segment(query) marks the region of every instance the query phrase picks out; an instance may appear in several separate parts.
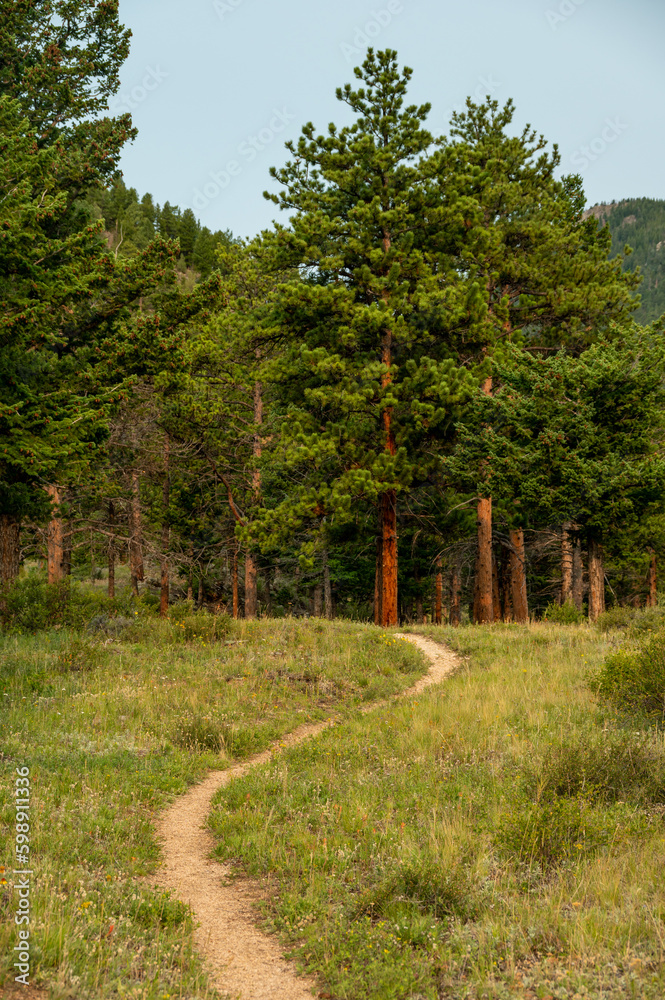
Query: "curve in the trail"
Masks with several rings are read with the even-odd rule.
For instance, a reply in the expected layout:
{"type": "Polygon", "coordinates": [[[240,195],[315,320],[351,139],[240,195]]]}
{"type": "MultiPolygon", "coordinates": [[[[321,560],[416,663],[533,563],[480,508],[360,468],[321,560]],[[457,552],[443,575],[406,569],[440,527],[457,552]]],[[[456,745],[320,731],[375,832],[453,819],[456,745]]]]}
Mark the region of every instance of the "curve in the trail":
{"type": "MultiPolygon", "coordinates": [[[[256,926],[253,905],[259,894],[250,881],[227,883],[231,868],[212,859],[213,837],[204,826],[215,791],[235,778],[242,777],[252,768],[269,760],[284,748],[293,746],[322,732],[331,722],[301,726],[269,749],[244,763],[224,770],[211,772],[206,779],[179,798],[161,814],[157,829],[163,852],[163,864],[154,883],[160,888],[171,890],[193,910],[197,922],[196,945],[207,958],[214,986],[236,1000],[312,1000],[316,987],[314,980],[297,974],[293,965],[284,959],[277,939],[261,932],[256,926]]],[[[396,634],[419,647],[431,661],[428,673],[398,697],[414,697],[430,686],[439,683],[457,667],[459,661],[452,651],[423,636],[396,634]]],[[[368,712],[380,706],[374,704],[362,710],[368,712]]]]}

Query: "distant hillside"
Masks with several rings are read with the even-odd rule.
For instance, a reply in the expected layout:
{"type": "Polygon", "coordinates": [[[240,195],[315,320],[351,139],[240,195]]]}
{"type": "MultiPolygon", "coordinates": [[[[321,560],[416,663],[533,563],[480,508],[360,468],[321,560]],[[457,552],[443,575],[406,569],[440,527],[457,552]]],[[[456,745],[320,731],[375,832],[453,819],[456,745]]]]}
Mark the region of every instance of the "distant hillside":
{"type": "Polygon", "coordinates": [[[626,269],[633,270],[639,266],[643,275],[643,282],[639,289],[642,300],[641,308],[635,313],[636,320],[641,323],[651,322],[665,313],[665,200],[641,198],[594,206],[586,212],[585,216],[595,215],[601,224],[609,224],[612,237],[612,256],[618,255],[628,244],[634,251],[625,264],[626,269]]]}

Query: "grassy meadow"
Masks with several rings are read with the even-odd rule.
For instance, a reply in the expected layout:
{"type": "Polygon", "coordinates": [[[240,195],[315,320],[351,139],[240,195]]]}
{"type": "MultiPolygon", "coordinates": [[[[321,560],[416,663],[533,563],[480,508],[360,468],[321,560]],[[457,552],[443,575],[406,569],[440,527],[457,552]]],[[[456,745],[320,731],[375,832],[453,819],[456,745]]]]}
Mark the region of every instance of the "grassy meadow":
{"type": "Polygon", "coordinates": [[[32,889],[31,984],[47,987],[49,997],[81,1000],[123,997],[156,1000],[217,997],[193,948],[191,914],[174,898],[148,887],[141,878],[156,872],[160,857],[151,824],[154,814],[208,771],[250,756],[305,721],[352,714],[356,706],[395,694],[427,670],[423,657],[406,642],[396,642],[379,630],[358,624],[292,620],[239,622],[182,609],[165,622],[141,608],[134,618],[95,616],[89,629],[58,628],[31,634],[4,635],[0,640],[0,768],[3,791],[0,820],[0,987],[13,985],[14,916],[17,900],[13,887],[15,816],[10,803],[16,767],[30,766],[32,783],[31,844],[32,889]]]}
{"type": "Polygon", "coordinates": [[[451,1000],[495,998],[662,998],[665,994],[665,829],[665,747],[662,734],[597,703],[586,683],[615,642],[587,626],[538,625],[424,629],[430,636],[453,645],[463,659],[460,671],[443,685],[417,698],[340,722],[315,741],[293,749],[219,792],[209,822],[218,842],[218,855],[264,883],[264,923],[276,931],[303,968],[320,974],[323,994],[342,1000],[451,1000]]]}
{"type": "Polygon", "coordinates": [[[412,645],[368,624],[288,619],[235,622],[177,605],[166,622],[140,603],[133,609],[94,614],[85,625],[5,633],[0,640],[0,767],[4,789],[0,819],[0,987],[11,985],[16,898],[12,888],[14,815],[9,803],[16,766],[30,766],[32,783],[31,853],[33,910],[31,979],[51,1000],[218,998],[193,947],[192,913],[176,899],[147,885],[160,864],[153,815],[211,769],[252,756],[301,723],[333,717],[336,723],[316,739],[282,753],[218,793],[209,819],[219,857],[260,882],[264,901],[256,917],[321,984],[321,995],[340,1000],[648,999],[665,996],[665,830],[665,747],[662,730],[639,715],[622,713],[597,700],[588,682],[624,639],[580,624],[417,629],[457,649],[461,668],[445,683],[417,697],[358,711],[408,688],[426,669],[425,659],[412,645]]]}

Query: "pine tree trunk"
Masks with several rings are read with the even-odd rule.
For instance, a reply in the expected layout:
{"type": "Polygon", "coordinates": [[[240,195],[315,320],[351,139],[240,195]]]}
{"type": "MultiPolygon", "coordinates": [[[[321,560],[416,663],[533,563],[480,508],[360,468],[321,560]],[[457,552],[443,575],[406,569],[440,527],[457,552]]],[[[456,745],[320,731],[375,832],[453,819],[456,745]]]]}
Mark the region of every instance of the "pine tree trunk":
{"type": "Polygon", "coordinates": [[[245,560],[245,588],[244,615],[245,619],[251,619],[256,618],[258,605],[257,588],[257,566],[253,557],[250,553],[246,553],[245,560]]]}
{"type": "Polygon", "coordinates": [[[461,616],[460,600],[461,594],[461,572],[460,559],[459,555],[455,555],[452,565],[451,574],[451,588],[450,611],[450,625],[456,627],[460,626],[461,616]]]}
{"type": "Polygon", "coordinates": [[[562,575],[561,600],[561,604],[572,603],[573,599],[573,542],[571,534],[572,526],[571,522],[564,522],[562,530],[561,565],[562,575]]]}
{"type": "Polygon", "coordinates": [[[239,587],[238,582],[239,578],[238,569],[238,548],[237,543],[234,546],[232,568],[232,612],[234,620],[239,618],[239,587]]]}
{"type": "Polygon", "coordinates": [[[130,543],[129,547],[130,567],[130,573],[132,592],[134,596],[139,596],[138,583],[144,579],[144,567],[143,563],[140,483],[138,470],[133,469],[131,473],[131,482],[132,492],[130,512],[130,543]]]}
{"type": "Polygon", "coordinates": [[[115,509],[113,501],[109,501],[108,505],[109,527],[109,533],[107,554],[108,562],[108,598],[115,598],[115,560],[116,556],[115,547],[115,509]]]}
{"type": "Polygon", "coordinates": [[[436,561],[435,597],[434,622],[437,625],[442,625],[443,615],[443,581],[442,558],[438,557],[436,561]]]}
{"type": "Polygon", "coordinates": [[[527,595],[526,564],[524,537],[523,529],[517,529],[510,532],[511,554],[511,591],[514,621],[520,624],[527,624],[529,619],[527,595]]]}
{"type": "Polygon", "coordinates": [[[323,614],[323,585],[319,583],[314,586],[312,593],[312,612],[314,617],[320,618],[323,614]]]}
{"type": "Polygon", "coordinates": [[[199,564],[198,568],[199,574],[198,580],[197,601],[197,608],[202,608],[204,601],[204,585],[203,572],[201,567],[199,564]]]}
{"type": "MultiPolygon", "coordinates": [[[[474,621],[480,624],[492,623],[494,619],[493,552],[492,539],[493,535],[492,524],[492,498],[479,499],[477,510],[477,552],[476,575],[474,594],[474,621]]],[[[483,392],[487,395],[492,395],[492,377],[483,382],[483,392]]]]}
{"type": "Polygon", "coordinates": [[[584,601],[584,570],[581,540],[578,538],[575,542],[573,549],[573,573],[572,596],[573,602],[578,611],[582,612],[584,601]]]}
{"type": "Polygon", "coordinates": [[[19,575],[20,561],[20,521],[11,515],[0,515],[0,586],[10,586],[19,575]]]}
{"type": "Polygon", "coordinates": [[[656,607],[658,603],[657,586],[657,558],[654,550],[650,550],[649,585],[649,591],[648,606],[656,607]]]}
{"type": "Polygon", "coordinates": [[[488,624],[494,621],[493,611],[494,606],[493,591],[493,560],[492,537],[492,502],[491,498],[479,500],[477,511],[478,540],[477,545],[477,575],[476,579],[477,601],[476,622],[480,624],[488,624]]]}
{"type": "MultiPolygon", "coordinates": [[[[397,496],[395,490],[389,490],[381,495],[379,505],[381,552],[381,569],[378,584],[378,624],[384,627],[398,624],[398,558],[397,535],[397,496]]],[[[392,382],[392,329],[384,329],[381,345],[381,361],[385,368],[381,382],[381,389],[386,390],[392,382]]],[[[386,407],[382,414],[384,437],[384,449],[391,457],[397,452],[392,422],[392,407],[386,407]]],[[[384,253],[388,254],[391,247],[391,234],[384,228],[382,240],[384,253]]],[[[381,296],[387,308],[389,303],[389,292],[385,289],[381,296]]]]}
{"type": "Polygon", "coordinates": [[[58,509],[62,499],[59,487],[50,484],[46,490],[56,508],[47,527],[47,579],[49,584],[54,584],[63,580],[64,540],[64,525],[58,509]]]}
{"type": "Polygon", "coordinates": [[[396,490],[388,490],[381,496],[382,555],[381,578],[381,615],[380,626],[385,627],[394,626],[398,623],[397,536],[396,490]]]}
{"type": "Polygon", "coordinates": [[[589,597],[589,620],[594,623],[605,609],[604,563],[602,546],[598,538],[592,536],[589,540],[588,553],[589,597]]]}
{"type": "Polygon", "coordinates": [[[322,555],[323,567],[323,585],[324,607],[324,617],[328,620],[333,620],[333,611],[332,592],[328,553],[327,547],[325,548],[322,555]]]}
{"type": "Polygon", "coordinates": [[[164,443],[164,469],[163,492],[163,514],[161,544],[162,549],[161,572],[160,617],[168,617],[169,601],[169,556],[170,534],[169,514],[170,494],[170,443],[168,434],[165,434],[164,443]]]}

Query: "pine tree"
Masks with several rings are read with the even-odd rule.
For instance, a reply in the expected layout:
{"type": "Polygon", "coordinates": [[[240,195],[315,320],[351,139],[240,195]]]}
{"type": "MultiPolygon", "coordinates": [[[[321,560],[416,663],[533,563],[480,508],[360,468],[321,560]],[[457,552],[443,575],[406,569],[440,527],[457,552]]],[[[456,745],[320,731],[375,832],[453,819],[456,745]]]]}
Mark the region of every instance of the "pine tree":
{"type": "Polygon", "coordinates": [[[69,209],[67,193],[57,188],[57,146],[39,148],[19,103],[3,97],[0,101],[0,282],[4,310],[0,323],[0,423],[4,442],[0,459],[0,516],[4,532],[14,541],[1,543],[6,559],[1,572],[5,582],[17,574],[17,526],[23,517],[40,517],[49,507],[44,488],[88,464],[104,434],[110,406],[118,399],[123,382],[116,370],[105,372],[103,342],[118,344],[114,324],[140,293],[162,281],[165,266],[172,260],[168,246],[157,242],[137,260],[119,263],[108,253],[97,224],[63,236],[51,235],[68,227],[58,225],[69,209]]]}
{"type": "MultiPolygon", "coordinates": [[[[517,137],[508,133],[515,113],[511,100],[502,108],[490,98],[482,105],[468,99],[465,112],[452,114],[451,137],[432,158],[430,168],[442,202],[450,205],[449,224],[438,239],[449,266],[465,278],[468,307],[453,337],[463,363],[502,354],[503,343],[527,343],[535,349],[566,345],[578,351],[611,327],[612,322],[625,322],[637,303],[632,294],[639,280],[621,271],[622,258],[608,259],[610,232],[598,229],[595,219],[583,219],[584,198],[579,177],[555,178],[561,160],[556,146],[548,153],[546,140],[528,126],[517,137]]],[[[492,470],[485,462],[478,509],[478,613],[480,622],[493,621],[492,470]]],[[[514,551],[523,552],[522,528],[518,517],[512,527],[514,551]]],[[[520,575],[524,572],[524,558],[517,555],[511,564],[520,575]]],[[[486,394],[492,393],[492,369],[490,363],[484,385],[486,394]]],[[[526,601],[519,598],[520,620],[526,620],[526,601]]],[[[525,582],[519,578],[514,592],[525,594],[525,582]]]]}
{"type": "Polygon", "coordinates": [[[396,52],[369,52],[363,66],[354,72],[363,85],[354,91],[348,83],[336,96],[354,113],[355,123],[340,130],[331,124],[326,135],[316,135],[312,123],[305,126],[298,144],[286,143],[293,160],[271,174],[284,188],[273,201],[292,213],[290,229],[278,228],[269,240],[277,265],[299,269],[304,279],[285,285],[280,305],[282,327],[289,332],[290,344],[281,378],[290,407],[283,438],[292,461],[309,467],[309,482],[280,511],[291,524],[294,517],[350,516],[359,503],[375,505],[378,528],[375,618],[382,625],[396,624],[398,611],[397,576],[397,495],[410,487],[416,477],[426,475],[427,459],[419,443],[446,432],[454,402],[458,399],[467,375],[456,369],[445,344],[413,322],[413,314],[437,285],[426,242],[442,222],[437,207],[428,204],[422,160],[433,139],[423,126],[430,106],[403,106],[411,70],[398,71],[396,52]]]}

